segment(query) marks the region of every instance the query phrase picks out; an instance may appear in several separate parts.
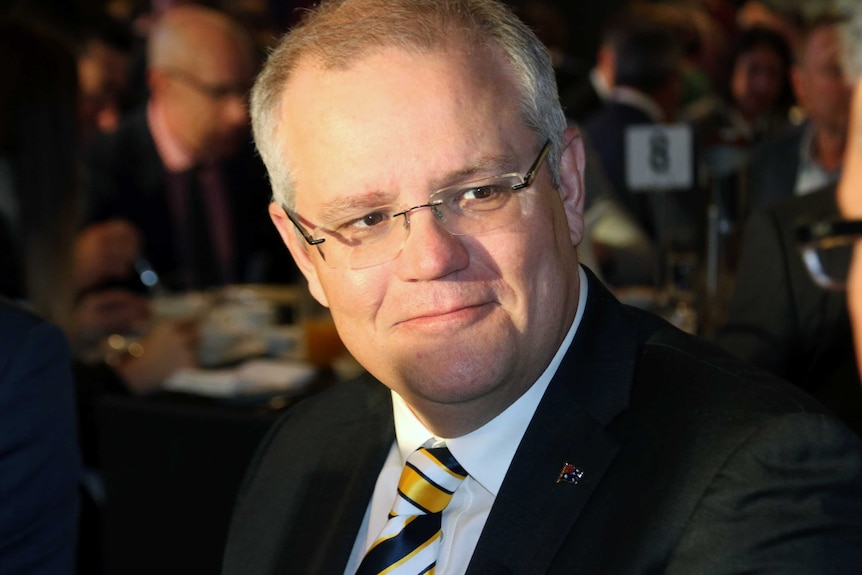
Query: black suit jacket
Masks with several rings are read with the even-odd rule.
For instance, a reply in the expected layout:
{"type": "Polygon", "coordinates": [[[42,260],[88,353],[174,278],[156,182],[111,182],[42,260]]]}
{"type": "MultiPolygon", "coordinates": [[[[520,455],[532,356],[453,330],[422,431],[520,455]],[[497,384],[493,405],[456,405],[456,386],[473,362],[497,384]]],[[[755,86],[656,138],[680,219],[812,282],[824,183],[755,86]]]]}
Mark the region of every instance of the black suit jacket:
{"type": "MultiPolygon", "coordinates": [[[[613,575],[656,573],[689,574],[768,572],[787,574],[852,573],[862,564],[862,450],[858,438],[826,414],[804,394],[641,311],[622,306],[590,275],[589,302],[574,340],[544,396],[518,448],[469,565],[468,574],[599,573],[613,575]],[[578,484],[556,482],[564,463],[571,463],[585,473],[578,484]]],[[[395,437],[389,391],[371,378],[343,384],[299,404],[274,428],[254,460],[241,492],[226,550],[223,574],[342,573],[381,467],[395,437]]]]}
{"type": "Polygon", "coordinates": [[[748,203],[751,210],[763,208],[779,201],[794,197],[799,167],[801,142],[808,124],[804,123],[789,129],[773,139],[765,141],[754,149],[751,156],[748,171],[748,203]]]}
{"type": "MultiPolygon", "coordinates": [[[[174,231],[166,189],[166,170],[157,152],[147,121],[145,109],[140,109],[125,118],[115,133],[97,139],[88,151],[88,172],[90,196],[88,220],[95,221],[118,217],[129,220],[143,233],[145,255],[167,283],[178,274],[180,249],[174,231]]],[[[242,148],[236,155],[220,164],[227,193],[234,240],[234,267],[238,276],[235,281],[253,283],[294,280],[297,276],[296,267],[269,219],[267,209],[271,194],[264,167],[255,154],[249,138],[248,145],[242,148]]]]}
{"type": "Polygon", "coordinates": [[[785,200],[751,214],[746,230],[727,320],[717,334],[716,342],[733,353],[771,371],[808,391],[862,435],[862,386],[859,378],[845,293],[825,290],[816,285],[810,277],[798,249],[796,229],[799,224],[838,218],[839,212],[835,200],[835,186],[817,192],[785,200]]]}

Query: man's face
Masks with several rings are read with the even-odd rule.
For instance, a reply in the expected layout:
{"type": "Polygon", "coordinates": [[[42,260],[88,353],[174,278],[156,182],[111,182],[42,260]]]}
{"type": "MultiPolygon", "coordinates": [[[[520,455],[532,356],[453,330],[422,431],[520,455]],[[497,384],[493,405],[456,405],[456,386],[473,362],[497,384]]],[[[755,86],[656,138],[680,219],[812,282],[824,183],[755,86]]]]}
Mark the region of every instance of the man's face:
{"type": "Polygon", "coordinates": [[[80,94],[80,104],[83,128],[88,135],[99,131],[112,132],[117,126],[120,114],[119,99],[126,92],[128,72],[130,64],[128,55],[98,40],[90,40],[78,60],[78,71],[80,94]]]}
{"type": "Polygon", "coordinates": [[[817,126],[827,130],[840,132],[846,130],[850,106],[851,88],[844,76],[841,59],[839,34],[835,27],[824,26],[813,30],[805,46],[802,59],[794,74],[794,84],[798,98],[806,112],[810,116],[817,126]]]}
{"type": "MultiPolygon", "coordinates": [[[[361,270],[331,269],[314,249],[308,249],[278,208],[271,209],[274,221],[309,282],[312,294],[331,310],[342,339],[354,357],[376,377],[402,395],[424,423],[442,434],[461,434],[491,419],[521,395],[545,369],[565,334],[577,305],[578,272],[575,248],[582,234],[582,188],[576,165],[582,156],[579,139],[566,149],[561,190],[552,188],[547,166],[543,167],[529,191],[533,209],[522,221],[478,236],[451,236],[426,208],[410,215],[410,232],[402,251],[394,260],[361,270]]],[[[521,123],[515,89],[501,59],[480,53],[465,57],[456,52],[418,55],[390,49],[366,57],[346,70],[323,71],[306,59],[288,84],[281,107],[278,140],[291,154],[291,164],[297,184],[296,214],[314,226],[375,206],[395,204],[406,208],[426,203],[430,193],[444,187],[511,172],[525,173],[544,143],[521,123]]]]}
{"type": "Polygon", "coordinates": [[[198,44],[208,47],[176,65],[163,71],[161,84],[164,88],[160,93],[172,131],[198,160],[225,158],[234,153],[248,134],[249,122],[246,94],[253,81],[254,67],[250,55],[232,39],[212,33],[202,33],[198,44]]]}

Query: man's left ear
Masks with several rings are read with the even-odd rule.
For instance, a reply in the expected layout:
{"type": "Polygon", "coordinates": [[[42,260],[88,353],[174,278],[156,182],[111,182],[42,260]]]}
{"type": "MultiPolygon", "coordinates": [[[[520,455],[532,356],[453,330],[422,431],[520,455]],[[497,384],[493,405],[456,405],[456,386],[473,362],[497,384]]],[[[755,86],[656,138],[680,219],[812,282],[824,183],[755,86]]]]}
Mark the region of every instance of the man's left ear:
{"type": "Polygon", "coordinates": [[[571,241],[574,246],[579,245],[583,239],[584,231],[584,202],[585,186],[584,182],[585,164],[585,153],[582,138],[578,128],[571,126],[564,132],[560,165],[560,193],[566,214],[571,241]]]}

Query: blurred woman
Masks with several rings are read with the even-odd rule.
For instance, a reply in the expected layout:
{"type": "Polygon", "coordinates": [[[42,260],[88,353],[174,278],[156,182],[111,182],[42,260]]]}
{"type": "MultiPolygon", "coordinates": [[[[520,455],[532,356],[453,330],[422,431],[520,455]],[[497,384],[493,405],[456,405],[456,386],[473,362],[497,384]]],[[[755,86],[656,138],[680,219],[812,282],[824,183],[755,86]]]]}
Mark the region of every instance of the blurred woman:
{"type": "MultiPolygon", "coordinates": [[[[76,159],[76,75],[74,58],[59,41],[31,27],[7,20],[0,21],[0,68],[5,74],[0,88],[0,295],[27,300],[46,318],[69,329],[71,319],[72,293],[68,286],[72,273],[70,241],[77,225],[78,201],[76,159]]],[[[74,574],[79,504],[78,490],[81,478],[79,448],[76,440],[74,390],[66,342],[56,327],[13,306],[0,297],[0,523],[0,571],[14,573],[74,574]]]]}
{"type": "Polygon", "coordinates": [[[790,73],[792,62],[790,49],[783,36],[771,29],[760,27],[752,27],[741,32],[728,60],[727,78],[713,97],[696,103],[690,108],[687,115],[694,125],[701,149],[722,145],[728,145],[747,149],[763,140],[779,133],[789,126],[789,111],[793,101],[790,73]]]}
{"type": "MultiPolygon", "coordinates": [[[[16,19],[1,19],[0,24],[0,68],[4,75],[0,88],[0,276],[0,296],[26,304],[35,313],[63,328],[74,348],[81,334],[116,328],[130,328],[146,319],[147,306],[145,298],[131,294],[108,296],[125,298],[124,312],[106,321],[105,293],[80,292],[74,267],[75,238],[80,225],[82,202],[79,167],[79,115],[76,59],[70,46],[53,33],[34,23],[16,19]]],[[[173,370],[195,364],[194,330],[186,324],[166,323],[155,325],[141,343],[142,356],[115,358],[111,365],[102,361],[88,365],[75,361],[75,373],[80,443],[85,467],[97,468],[95,400],[104,393],[144,393],[155,389],[173,370]]],[[[79,572],[97,573],[98,539],[94,499],[84,498],[79,572]]],[[[74,406],[70,405],[69,421],[75,421],[74,406]]],[[[85,479],[97,476],[85,473],[85,479]]]]}
{"type": "Polygon", "coordinates": [[[70,331],[73,292],[69,288],[73,272],[71,245],[79,220],[80,203],[78,162],[76,154],[78,133],[76,64],[73,56],[59,40],[18,22],[6,21],[0,23],[0,67],[5,79],[0,85],[0,246],[0,263],[4,269],[0,277],[0,291],[10,297],[26,300],[44,317],[70,331]]]}

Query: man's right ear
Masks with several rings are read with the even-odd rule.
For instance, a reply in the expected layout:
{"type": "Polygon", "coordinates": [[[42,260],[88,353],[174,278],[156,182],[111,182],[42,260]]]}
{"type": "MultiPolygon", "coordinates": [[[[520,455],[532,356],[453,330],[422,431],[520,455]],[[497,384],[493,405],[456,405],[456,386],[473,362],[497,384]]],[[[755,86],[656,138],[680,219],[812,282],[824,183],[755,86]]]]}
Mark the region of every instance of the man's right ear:
{"type": "Polygon", "coordinates": [[[309,292],[321,305],[328,307],[328,301],[314,261],[315,255],[311,250],[313,249],[300,235],[297,229],[289,219],[283,207],[276,203],[271,203],[269,207],[270,216],[282,239],[288,248],[298,267],[305,277],[308,283],[309,292]]]}
{"type": "Polygon", "coordinates": [[[312,255],[309,250],[310,247],[299,234],[299,232],[287,216],[283,207],[277,203],[273,202],[269,204],[269,212],[271,219],[284,243],[287,247],[300,270],[310,283],[313,275],[316,280],[316,272],[312,259],[312,255]]]}

